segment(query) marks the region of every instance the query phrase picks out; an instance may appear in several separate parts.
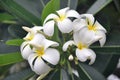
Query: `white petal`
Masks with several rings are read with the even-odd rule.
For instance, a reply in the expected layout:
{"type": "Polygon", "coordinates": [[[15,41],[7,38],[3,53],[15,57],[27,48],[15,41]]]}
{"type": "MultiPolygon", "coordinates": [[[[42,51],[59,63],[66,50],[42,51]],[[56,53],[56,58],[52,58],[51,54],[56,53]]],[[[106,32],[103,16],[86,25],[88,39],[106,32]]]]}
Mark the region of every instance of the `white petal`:
{"type": "Polygon", "coordinates": [[[60,52],[59,54],[58,50],[52,48],[48,48],[45,52],[45,54],[41,57],[44,59],[48,62],[54,65],[55,65],[59,62],[60,56],[60,52]]]}
{"type": "Polygon", "coordinates": [[[44,23],[45,25],[47,21],[51,19],[55,19],[59,17],[55,14],[49,14],[44,21],[43,25],[44,23]]]}
{"type": "Polygon", "coordinates": [[[30,54],[32,54],[33,51],[31,50],[30,45],[25,45],[24,42],[21,46],[21,53],[23,58],[27,60],[30,54]]]}
{"type": "Polygon", "coordinates": [[[74,29],[73,28],[74,32],[78,31],[87,26],[86,20],[82,19],[76,19],[73,21],[73,25],[74,29]]]}
{"type": "Polygon", "coordinates": [[[20,51],[22,51],[24,47],[28,44],[28,41],[26,41],[22,43],[20,47],[20,51]]]}
{"type": "Polygon", "coordinates": [[[90,60],[89,65],[93,64],[95,62],[96,56],[95,52],[91,49],[88,49],[88,50],[91,54],[90,59],[89,57],[90,60]]]}
{"type": "Polygon", "coordinates": [[[62,46],[63,51],[67,51],[67,49],[68,47],[73,45],[74,43],[75,45],[74,41],[70,40],[71,41],[67,41],[63,46],[63,48],[62,46]]]}
{"type": "Polygon", "coordinates": [[[94,25],[98,31],[99,30],[104,31],[105,34],[107,32],[105,28],[104,28],[97,20],[94,25]]]}
{"type": "Polygon", "coordinates": [[[34,37],[34,33],[29,32],[23,39],[27,41],[30,41],[30,38],[33,37],[34,37]]]}
{"type": "Polygon", "coordinates": [[[97,41],[102,38],[100,37],[102,36],[96,36],[95,32],[93,31],[91,31],[86,28],[85,28],[81,30],[80,30],[78,34],[78,32],[74,33],[74,40],[76,44],[81,43],[86,45],[87,46],[88,46],[97,41]]]}
{"type": "Polygon", "coordinates": [[[53,36],[54,32],[54,24],[56,23],[52,20],[48,22],[43,25],[44,29],[43,30],[45,34],[49,36],[53,36]]]}
{"type": "Polygon", "coordinates": [[[33,65],[33,70],[39,75],[44,74],[50,71],[51,68],[39,57],[38,57],[35,62],[34,67],[33,65]]]}
{"type": "Polygon", "coordinates": [[[45,38],[42,34],[37,33],[34,37],[29,43],[29,44],[33,45],[31,44],[36,45],[43,43],[42,42],[45,38]]]}
{"type": "Polygon", "coordinates": [[[81,17],[86,17],[86,20],[88,20],[90,26],[91,25],[92,26],[93,25],[95,20],[92,14],[82,14],[81,17]]]}
{"type": "Polygon", "coordinates": [[[80,18],[80,16],[78,12],[74,10],[68,10],[66,14],[66,17],[71,17],[80,18]]]}
{"type": "Polygon", "coordinates": [[[44,28],[41,26],[35,26],[31,28],[34,33],[36,33],[38,31],[42,30],[44,28]]]}
{"type": "Polygon", "coordinates": [[[21,26],[23,27],[21,28],[28,32],[31,32],[33,30],[30,28],[25,26],[21,26]]]}
{"type": "Polygon", "coordinates": [[[80,60],[82,62],[84,62],[88,60],[89,58],[90,62],[89,63],[90,65],[93,64],[96,58],[96,54],[94,53],[95,52],[90,49],[85,48],[81,50],[80,49],[76,49],[76,55],[79,61],[80,60]]]}
{"type": "Polygon", "coordinates": [[[28,57],[28,61],[32,70],[34,70],[33,65],[34,67],[33,62],[33,60],[34,62],[36,57],[37,59],[37,55],[34,53],[32,54],[28,57]]]}
{"type": "Polygon", "coordinates": [[[65,15],[66,13],[69,9],[69,7],[68,7],[61,9],[55,12],[59,13],[57,14],[60,15],[65,15]]]}
{"type": "Polygon", "coordinates": [[[72,31],[73,29],[73,25],[71,20],[69,19],[65,19],[62,21],[58,21],[57,23],[59,30],[63,33],[68,33],[72,31]]]}
{"type": "Polygon", "coordinates": [[[106,41],[106,36],[104,32],[102,31],[97,31],[97,35],[103,37],[99,40],[101,48],[105,43],[106,41]]]}
{"type": "Polygon", "coordinates": [[[59,46],[59,43],[55,42],[50,40],[44,39],[42,43],[42,44],[44,47],[46,49],[51,46],[54,47],[59,46]]]}

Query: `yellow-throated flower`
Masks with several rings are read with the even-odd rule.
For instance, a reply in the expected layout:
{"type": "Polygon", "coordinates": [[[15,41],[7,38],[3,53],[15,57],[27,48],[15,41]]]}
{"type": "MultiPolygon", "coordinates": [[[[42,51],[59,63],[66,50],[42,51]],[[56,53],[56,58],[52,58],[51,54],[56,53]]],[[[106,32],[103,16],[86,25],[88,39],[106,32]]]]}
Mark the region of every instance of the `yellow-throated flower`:
{"type": "Polygon", "coordinates": [[[48,71],[52,69],[51,68],[48,64],[49,63],[53,65],[55,65],[59,62],[60,56],[60,55],[58,50],[53,48],[48,48],[51,47],[59,46],[60,45],[56,42],[48,40],[45,38],[44,39],[42,35],[38,33],[39,34],[36,34],[32,41],[29,43],[32,47],[32,52],[29,56],[28,59],[28,63],[29,61],[30,66],[34,72],[40,75],[40,74],[44,74],[48,72],[50,72],[48,71]]]}
{"type": "Polygon", "coordinates": [[[79,34],[80,37],[81,35],[83,39],[85,37],[86,38],[86,42],[92,41],[94,38],[94,37],[99,36],[101,37],[99,40],[101,46],[103,46],[104,45],[106,41],[106,37],[105,33],[107,32],[105,28],[97,21],[96,22],[92,14],[82,14],[81,17],[81,19],[78,19],[74,20],[73,25],[74,23],[74,32],[79,34]]]}
{"type": "Polygon", "coordinates": [[[57,25],[59,30],[63,33],[68,33],[72,31],[73,30],[73,26],[71,25],[73,25],[71,19],[70,21],[69,17],[75,18],[79,18],[80,16],[75,10],[71,10],[67,7],[68,8],[64,8],[55,12],[57,13],[55,14],[52,13],[47,16],[43,24],[44,29],[44,33],[49,36],[52,36],[54,33],[54,28],[55,22],[57,25]]]}
{"type": "Polygon", "coordinates": [[[89,49],[89,46],[93,43],[101,38],[102,37],[94,37],[94,39],[88,42],[86,42],[86,38],[83,38],[78,35],[80,34],[75,33],[74,38],[74,40],[71,40],[67,42],[63,45],[63,51],[67,51],[67,48],[70,46],[74,45],[78,48],[76,48],[76,52],[75,52],[78,59],[79,60],[82,62],[84,62],[89,59],[90,60],[89,64],[93,64],[96,58],[96,56],[95,52],[91,49],[89,49]]]}
{"type": "Polygon", "coordinates": [[[44,27],[40,27],[36,26],[31,28],[27,27],[22,27],[24,30],[28,32],[28,34],[22,39],[26,40],[22,43],[20,48],[21,52],[22,55],[24,59],[27,59],[29,55],[32,51],[30,47],[29,43],[34,37],[37,32],[39,31],[44,27]]]}

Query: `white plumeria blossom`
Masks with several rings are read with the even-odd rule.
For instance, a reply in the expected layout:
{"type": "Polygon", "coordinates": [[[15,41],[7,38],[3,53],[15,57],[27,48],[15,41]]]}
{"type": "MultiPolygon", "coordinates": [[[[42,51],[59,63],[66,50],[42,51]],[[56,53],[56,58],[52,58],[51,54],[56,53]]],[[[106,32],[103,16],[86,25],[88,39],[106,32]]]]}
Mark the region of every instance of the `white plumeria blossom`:
{"type": "Polygon", "coordinates": [[[81,17],[81,19],[78,19],[74,20],[73,25],[74,23],[74,32],[79,34],[79,36],[87,37],[86,41],[87,39],[88,41],[93,39],[95,39],[93,38],[97,36],[98,38],[98,36],[101,37],[99,40],[101,47],[105,44],[106,40],[106,36],[105,33],[107,32],[105,28],[97,21],[96,22],[92,14],[82,14],[81,17]]]}
{"type": "Polygon", "coordinates": [[[69,7],[65,8],[64,8],[55,12],[58,14],[54,14],[52,13],[47,16],[43,24],[44,29],[44,33],[49,36],[53,36],[54,32],[54,28],[55,22],[57,25],[59,30],[63,33],[68,33],[72,31],[73,30],[73,26],[72,21],[68,18],[70,17],[75,18],[79,18],[80,17],[79,13],[78,13],[74,10],[70,10],[69,7]]]}
{"type": "Polygon", "coordinates": [[[42,35],[38,33],[39,34],[36,34],[31,42],[28,43],[32,46],[33,46],[32,52],[33,51],[29,56],[28,59],[28,63],[29,61],[30,66],[35,73],[36,71],[36,74],[40,74],[38,75],[43,74],[44,74],[51,70],[51,67],[45,63],[47,62],[53,65],[55,65],[59,62],[60,56],[59,51],[58,50],[53,48],[49,48],[50,46],[55,47],[55,46],[59,46],[60,45],[56,42],[48,40],[42,35]]]}
{"type": "Polygon", "coordinates": [[[67,48],[70,46],[74,45],[78,48],[76,48],[76,52],[75,52],[78,59],[79,60],[82,62],[84,62],[88,60],[89,58],[90,62],[89,63],[90,65],[93,64],[96,58],[96,56],[95,52],[91,49],[89,49],[89,46],[93,43],[101,38],[102,37],[97,36],[90,40],[86,39],[88,38],[86,37],[83,38],[83,36],[79,36],[79,33],[76,32],[76,34],[75,32],[73,36],[74,40],[67,41],[63,46],[63,51],[67,51],[67,48]]]}
{"type": "Polygon", "coordinates": [[[30,47],[29,43],[34,37],[37,32],[43,29],[43,27],[37,26],[36,26],[32,28],[26,27],[22,27],[24,30],[28,32],[28,33],[24,38],[25,42],[22,43],[20,49],[21,53],[23,57],[23,58],[27,60],[30,53],[32,53],[32,51],[30,47]]]}

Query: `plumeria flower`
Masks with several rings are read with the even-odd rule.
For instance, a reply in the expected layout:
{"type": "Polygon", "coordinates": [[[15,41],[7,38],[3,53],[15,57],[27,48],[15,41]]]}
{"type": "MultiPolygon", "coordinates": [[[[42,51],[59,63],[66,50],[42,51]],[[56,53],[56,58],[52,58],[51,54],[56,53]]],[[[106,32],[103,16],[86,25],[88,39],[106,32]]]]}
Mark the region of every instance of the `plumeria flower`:
{"type": "Polygon", "coordinates": [[[59,52],[58,50],[53,48],[48,48],[51,47],[59,46],[60,45],[56,42],[48,40],[44,37],[42,37],[44,36],[40,34],[36,34],[33,39],[29,44],[33,47],[32,50],[33,52],[29,55],[28,60],[28,61],[30,65],[30,66],[35,73],[39,75],[44,74],[50,71],[51,69],[51,67],[46,63],[49,63],[53,65],[55,65],[59,62],[60,56],[59,52]]]}
{"type": "Polygon", "coordinates": [[[29,55],[32,51],[30,47],[29,42],[33,39],[35,35],[38,31],[42,30],[43,27],[40,27],[36,26],[32,28],[24,27],[22,27],[24,30],[28,32],[28,33],[24,38],[25,41],[21,44],[20,50],[22,55],[24,59],[27,59],[29,55]]]}
{"type": "Polygon", "coordinates": [[[73,30],[73,26],[71,25],[73,25],[71,19],[70,21],[69,17],[75,18],[79,18],[81,16],[74,10],[70,10],[69,7],[65,8],[64,8],[55,12],[57,13],[55,14],[52,13],[47,16],[43,24],[44,29],[44,33],[49,36],[52,36],[54,33],[54,28],[55,22],[57,25],[59,30],[63,33],[68,33],[72,31],[73,30]]]}
{"type": "Polygon", "coordinates": [[[96,22],[92,14],[82,14],[81,17],[81,19],[76,19],[74,22],[74,32],[78,32],[80,36],[87,37],[86,40],[90,41],[91,40],[95,37],[97,36],[101,36],[102,38],[101,37],[99,41],[101,46],[103,46],[104,45],[106,41],[106,37],[105,33],[107,32],[105,28],[97,21],[96,22]]]}
{"type": "Polygon", "coordinates": [[[86,38],[82,38],[81,35],[80,37],[78,33],[75,33],[74,36],[74,40],[71,40],[67,42],[63,45],[63,51],[67,51],[67,48],[70,46],[74,45],[78,48],[76,48],[76,52],[75,52],[78,59],[79,60],[82,62],[85,62],[86,60],[90,60],[89,64],[91,64],[89,65],[93,64],[96,58],[96,56],[95,52],[91,49],[89,49],[89,46],[93,43],[101,38],[102,37],[96,36],[98,37],[94,37],[94,39],[90,40],[92,41],[86,42],[87,36],[86,38]]]}

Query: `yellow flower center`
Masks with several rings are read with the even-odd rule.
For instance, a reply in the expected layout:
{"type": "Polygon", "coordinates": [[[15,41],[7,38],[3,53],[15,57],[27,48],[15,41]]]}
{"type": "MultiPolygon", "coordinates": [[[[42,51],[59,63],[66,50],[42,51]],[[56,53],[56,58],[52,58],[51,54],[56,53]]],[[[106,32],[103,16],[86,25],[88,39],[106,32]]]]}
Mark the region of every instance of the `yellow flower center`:
{"type": "Polygon", "coordinates": [[[42,47],[38,49],[34,52],[36,52],[38,56],[42,56],[44,53],[44,47],[42,47]]]}
{"type": "Polygon", "coordinates": [[[28,39],[29,40],[31,41],[33,38],[33,36],[29,36],[28,39]]]}
{"type": "Polygon", "coordinates": [[[94,26],[88,25],[88,30],[91,30],[96,31],[96,27],[94,26]]]}
{"type": "Polygon", "coordinates": [[[59,18],[55,19],[57,21],[62,21],[67,17],[64,15],[60,15],[59,18]]]}
{"type": "Polygon", "coordinates": [[[83,43],[79,43],[77,47],[81,50],[82,49],[87,47],[88,46],[81,44],[83,43]]]}

